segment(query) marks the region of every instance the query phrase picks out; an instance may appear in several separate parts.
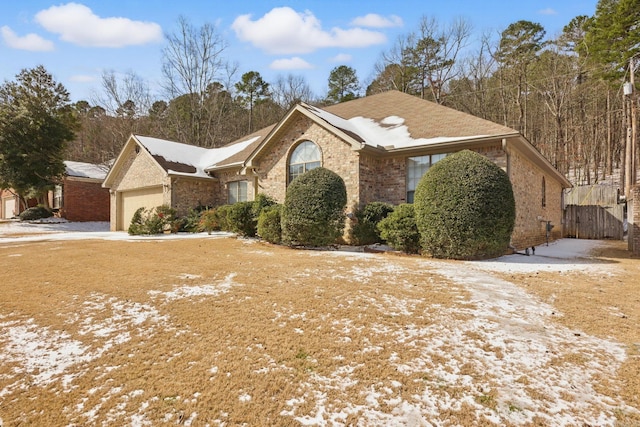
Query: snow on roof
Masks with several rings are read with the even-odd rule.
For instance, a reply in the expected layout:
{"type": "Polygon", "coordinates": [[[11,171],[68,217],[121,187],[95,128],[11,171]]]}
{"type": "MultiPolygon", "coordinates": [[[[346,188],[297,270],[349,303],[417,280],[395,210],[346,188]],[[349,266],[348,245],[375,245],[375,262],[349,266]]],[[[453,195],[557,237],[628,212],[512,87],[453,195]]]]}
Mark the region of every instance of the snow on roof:
{"type": "Polygon", "coordinates": [[[410,133],[404,118],[397,116],[390,116],[383,118],[379,123],[373,119],[359,116],[347,120],[321,109],[309,106],[305,106],[308,110],[331,125],[344,131],[354,136],[366,145],[382,147],[388,149],[408,148],[455,141],[477,139],[487,137],[487,135],[476,135],[460,137],[450,137],[444,136],[433,138],[413,138],[410,133]]]}
{"type": "Polygon", "coordinates": [[[217,148],[206,148],[155,138],[136,135],[136,139],[147,149],[152,156],[157,156],[161,157],[168,163],[187,165],[192,167],[196,170],[192,172],[177,171],[170,168],[166,169],[169,173],[184,174],[192,176],[207,177],[211,177],[204,171],[208,168],[214,166],[224,160],[241,151],[258,138],[258,137],[251,138],[231,145],[217,148]]]}
{"type": "Polygon", "coordinates": [[[86,178],[99,179],[104,180],[107,174],[109,168],[105,165],[101,165],[89,163],[70,161],[64,161],[65,166],[66,170],[65,172],[67,176],[86,178]]]}

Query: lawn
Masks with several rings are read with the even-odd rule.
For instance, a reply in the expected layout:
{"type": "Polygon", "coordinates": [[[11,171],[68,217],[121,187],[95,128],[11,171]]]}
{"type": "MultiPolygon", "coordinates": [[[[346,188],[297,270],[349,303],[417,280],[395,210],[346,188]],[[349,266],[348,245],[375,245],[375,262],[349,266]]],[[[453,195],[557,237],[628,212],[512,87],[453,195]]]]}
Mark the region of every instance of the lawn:
{"type": "Polygon", "coordinates": [[[535,256],[514,255],[487,262],[448,262],[387,253],[296,250],[222,236],[163,237],[131,240],[121,233],[51,233],[45,237],[0,225],[0,266],[5,275],[0,284],[0,427],[23,425],[181,425],[204,426],[266,425],[547,426],[640,426],[640,261],[630,258],[622,242],[563,241],[538,248],[535,256]]]}

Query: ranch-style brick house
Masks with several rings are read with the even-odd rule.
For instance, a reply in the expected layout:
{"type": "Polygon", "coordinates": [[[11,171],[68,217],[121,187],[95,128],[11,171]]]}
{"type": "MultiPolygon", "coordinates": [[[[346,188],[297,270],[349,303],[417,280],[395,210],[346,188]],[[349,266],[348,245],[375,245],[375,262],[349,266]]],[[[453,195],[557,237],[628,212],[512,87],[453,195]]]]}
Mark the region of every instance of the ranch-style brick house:
{"type": "Polygon", "coordinates": [[[518,132],[510,128],[397,91],[391,91],[321,108],[301,103],[292,108],[279,122],[220,148],[208,149],[132,134],[102,184],[110,189],[111,207],[110,230],[127,230],[132,214],[140,207],[151,207],[166,204],[176,208],[179,214],[186,214],[190,208],[205,205],[213,206],[253,199],[259,193],[270,195],[280,202],[284,201],[287,185],[291,180],[308,170],[320,166],[330,169],[342,177],[347,186],[348,212],[375,200],[395,204],[411,202],[417,183],[430,166],[448,154],[467,149],[481,153],[505,170],[512,182],[516,204],[516,223],[511,245],[520,249],[540,244],[547,240],[547,223],[553,224],[549,239],[563,237],[562,206],[563,189],[571,187],[570,182],[518,132]]]}
{"type": "MultiPolygon", "coordinates": [[[[65,172],[60,181],[55,184],[54,189],[47,194],[49,206],[53,208],[55,216],[76,222],[93,221],[110,221],[110,193],[102,185],[109,169],[108,166],[82,162],[64,161],[65,172]]],[[[26,209],[37,205],[37,199],[29,199],[26,203],[19,198],[17,194],[10,189],[2,189],[0,193],[0,219],[8,219],[16,217],[26,209]]]]}

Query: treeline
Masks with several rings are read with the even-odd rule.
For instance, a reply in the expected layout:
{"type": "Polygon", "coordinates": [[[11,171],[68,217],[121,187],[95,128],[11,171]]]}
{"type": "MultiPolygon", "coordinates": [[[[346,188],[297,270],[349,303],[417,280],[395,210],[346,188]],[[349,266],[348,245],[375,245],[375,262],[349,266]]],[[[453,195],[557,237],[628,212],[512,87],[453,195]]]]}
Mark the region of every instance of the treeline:
{"type": "Polygon", "coordinates": [[[82,101],[73,105],[80,123],[75,139],[68,147],[68,159],[102,163],[115,157],[130,134],[137,133],[208,147],[219,146],[275,122],[297,101],[322,104],[339,102],[392,89],[412,94],[519,130],[561,171],[577,183],[597,183],[624,164],[630,102],[638,103],[638,97],[624,96],[623,82],[630,80],[630,65],[634,58],[640,63],[640,0],[599,0],[594,16],[578,16],[568,23],[559,35],[549,38],[541,24],[529,21],[515,22],[499,33],[484,34],[477,40],[468,21],[461,19],[445,24],[428,17],[422,18],[418,28],[402,37],[387,51],[382,52],[369,81],[361,85],[353,68],[343,65],[335,68],[328,77],[328,92],[322,98],[312,92],[304,77],[294,75],[282,76],[274,82],[266,83],[256,70],[237,77],[238,66],[225,57],[226,42],[213,26],[194,27],[184,19],[180,19],[177,33],[170,35],[163,51],[162,80],[162,99],[154,99],[146,82],[134,73],[118,76],[110,71],[102,76],[102,96],[90,102],[82,101]]]}

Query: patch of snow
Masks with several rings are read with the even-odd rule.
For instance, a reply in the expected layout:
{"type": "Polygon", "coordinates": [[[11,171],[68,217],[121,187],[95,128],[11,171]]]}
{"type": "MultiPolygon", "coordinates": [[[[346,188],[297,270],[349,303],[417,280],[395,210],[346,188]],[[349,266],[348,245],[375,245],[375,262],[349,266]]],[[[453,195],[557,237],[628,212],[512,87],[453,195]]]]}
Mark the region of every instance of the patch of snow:
{"type": "Polygon", "coordinates": [[[240,286],[232,281],[236,275],[235,273],[231,273],[224,278],[220,283],[214,285],[180,286],[176,287],[171,291],[164,292],[152,290],[147,293],[153,297],[161,297],[168,301],[173,301],[179,299],[190,298],[200,296],[217,296],[229,292],[233,286],[240,286]]]}
{"type": "Polygon", "coordinates": [[[58,218],[51,218],[34,222],[26,222],[16,221],[0,222],[0,244],[7,243],[17,243],[43,241],[59,241],[92,239],[135,242],[140,241],[158,241],[182,239],[213,239],[233,236],[233,234],[225,232],[199,233],[176,233],[145,236],[132,236],[123,231],[115,232],[109,231],[109,222],[71,222],[58,218]],[[20,237],[13,237],[16,233],[20,237]]]}
{"type": "Polygon", "coordinates": [[[79,341],[72,339],[70,335],[64,332],[52,331],[48,328],[43,328],[36,324],[32,318],[24,322],[6,322],[0,323],[0,343],[4,343],[4,351],[0,353],[0,361],[4,364],[15,364],[14,372],[22,377],[15,383],[0,391],[0,397],[7,393],[29,376],[28,383],[33,383],[40,386],[48,384],[61,375],[70,367],[75,364],[91,360],[93,356],[88,352],[89,348],[79,341]]]}
{"type": "Polygon", "coordinates": [[[594,249],[600,247],[603,243],[597,240],[575,239],[562,239],[535,247],[535,256],[530,252],[529,256],[518,254],[508,255],[495,259],[483,261],[470,261],[466,264],[480,270],[507,273],[526,273],[547,271],[552,272],[585,271],[609,272],[608,264],[595,261],[591,254],[594,249]]]}
{"type": "Polygon", "coordinates": [[[65,166],[66,170],[66,175],[74,177],[90,178],[104,180],[109,170],[109,166],[82,162],[68,161],[64,161],[65,166]]]}
{"type": "Polygon", "coordinates": [[[488,135],[473,135],[461,137],[456,137],[442,136],[431,138],[413,138],[410,133],[408,127],[404,125],[405,119],[397,116],[390,116],[385,118],[379,123],[370,118],[362,117],[354,117],[347,120],[321,109],[310,106],[305,106],[309,111],[333,126],[337,128],[354,134],[361,138],[365,144],[375,147],[377,146],[392,149],[425,146],[450,142],[484,138],[488,135]]]}
{"type": "Polygon", "coordinates": [[[397,116],[389,116],[382,119],[381,123],[386,126],[399,126],[405,123],[405,119],[397,116]]]}
{"type": "Polygon", "coordinates": [[[210,149],[166,140],[143,136],[136,135],[135,137],[146,149],[151,155],[160,156],[169,162],[173,162],[191,166],[197,170],[194,173],[186,174],[205,178],[212,178],[207,174],[206,169],[214,166],[220,163],[243,150],[261,137],[255,137],[230,145],[222,147],[210,149]]]}

